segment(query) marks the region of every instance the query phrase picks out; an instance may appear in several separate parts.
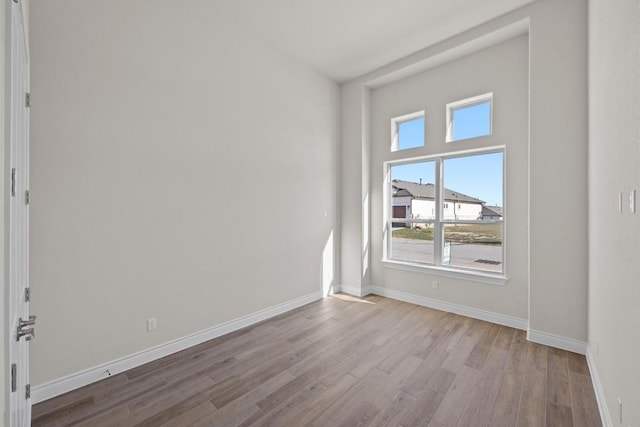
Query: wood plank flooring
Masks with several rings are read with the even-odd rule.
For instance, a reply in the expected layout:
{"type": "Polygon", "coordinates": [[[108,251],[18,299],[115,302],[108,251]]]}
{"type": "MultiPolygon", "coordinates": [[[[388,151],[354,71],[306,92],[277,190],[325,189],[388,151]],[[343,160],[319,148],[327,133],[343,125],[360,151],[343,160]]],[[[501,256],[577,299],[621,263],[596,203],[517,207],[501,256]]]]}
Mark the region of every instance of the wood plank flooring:
{"type": "Polygon", "coordinates": [[[32,426],[395,426],[574,426],[585,427],[602,425],[584,356],[528,342],[522,331],[377,296],[358,299],[339,294],[305,306],[271,319],[33,406],[32,426]]]}

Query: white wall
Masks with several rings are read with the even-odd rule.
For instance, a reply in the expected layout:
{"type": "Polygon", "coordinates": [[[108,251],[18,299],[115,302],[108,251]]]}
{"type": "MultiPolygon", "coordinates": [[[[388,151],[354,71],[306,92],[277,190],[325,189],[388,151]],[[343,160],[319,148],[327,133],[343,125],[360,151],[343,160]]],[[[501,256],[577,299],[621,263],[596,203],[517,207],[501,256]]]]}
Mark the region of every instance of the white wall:
{"type": "Polygon", "coordinates": [[[411,212],[412,218],[431,219],[435,219],[435,203],[433,200],[413,199],[411,205],[411,212]]]}
{"type": "Polygon", "coordinates": [[[589,346],[603,387],[604,395],[614,426],[619,425],[617,398],[623,401],[623,426],[640,425],[640,336],[639,287],[640,267],[640,213],[630,214],[627,196],[632,189],[640,190],[640,3],[633,1],[589,0],[589,346]],[[623,212],[618,213],[618,195],[623,192],[623,212]]]}
{"type": "MultiPolygon", "coordinates": [[[[364,129],[368,126],[366,110],[366,95],[372,86],[380,86],[445,62],[502,38],[504,34],[516,32],[524,25],[529,27],[529,191],[530,199],[528,212],[521,213],[519,219],[529,222],[529,270],[516,272],[528,277],[529,291],[528,323],[534,339],[566,342],[578,349],[587,339],[587,123],[586,98],[587,83],[586,62],[587,55],[586,0],[537,0],[536,2],[440,43],[343,85],[342,106],[342,173],[355,175],[348,181],[342,180],[342,239],[343,258],[342,281],[365,291],[368,283],[344,267],[344,262],[362,257],[366,252],[358,228],[369,211],[360,203],[366,195],[370,175],[359,167],[369,161],[364,129]],[[563,217],[557,212],[572,212],[563,217]]],[[[519,293],[506,309],[522,314],[523,296],[519,293]]],[[[424,289],[426,281],[412,285],[415,290],[424,289]]],[[[519,236],[515,242],[527,242],[527,236],[519,236]]],[[[466,303],[476,305],[475,298],[469,298],[466,303]]]]}
{"type": "MultiPolygon", "coordinates": [[[[372,283],[377,286],[523,319],[527,319],[528,256],[527,252],[528,168],[528,36],[523,35],[516,38],[415,75],[373,90],[371,96],[371,121],[372,171],[371,188],[372,212],[371,247],[372,283]],[[494,146],[506,145],[506,195],[505,205],[508,212],[506,227],[506,253],[508,281],[503,287],[388,267],[383,266],[383,219],[384,162],[402,156],[412,157],[494,146]],[[478,95],[493,91],[493,135],[446,144],[446,107],[448,103],[478,95]],[[389,129],[391,118],[424,109],[426,123],[425,146],[405,152],[389,150],[389,129]],[[440,281],[440,290],[434,290],[430,285],[433,279],[440,281]]],[[[449,205],[444,214],[446,219],[453,219],[454,202],[444,201],[449,205]]],[[[471,219],[478,219],[480,205],[469,205],[475,207],[476,213],[471,219]]],[[[453,191],[464,189],[449,188],[453,191]]],[[[456,203],[456,212],[460,212],[456,203]]]]}
{"type": "Polygon", "coordinates": [[[341,129],[340,162],[340,227],[341,231],[340,248],[340,278],[342,289],[349,288],[360,289],[368,286],[368,228],[365,224],[369,214],[368,205],[369,168],[368,170],[369,144],[365,137],[369,125],[367,111],[369,94],[367,89],[356,83],[341,86],[341,129]]]}
{"type": "MultiPolygon", "coordinates": [[[[443,218],[452,220],[456,219],[461,220],[475,220],[479,219],[482,211],[482,205],[479,204],[469,203],[445,202],[447,206],[443,213],[443,218]]],[[[524,116],[526,118],[526,112],[524,116]]],[[[527,61],[523,61],[526,63],[527,61]]]]}
{"type": "Polygon", "coordinates": [[[32,131],[31,282],[34,298],[31,311],[38,316],[38,337],[32,345],[32,384],[41,384],[322,289],[323,251],[333,231],[337,242],[336,195],[339,88],[335,83],[272,50],[253,35],[241,32],[221,2],[191,1],[188,7],[169,0],[40,0],[31,4],[32,88],[32,131]],[[158,330],[146,333],[146,318],[157,317],[158,330]],[[261,210],[243,210],[248,199],[261,210]]]}
{"type": "Polygon", "coordinates": [[[587,92],[587,6],[585,0],[538,0],[534,6],[531,20],[530,119],[531,123],[530,136],[530,266],[529,320],[531,330],[584,342],[587,337],[587,92]],[[559,215],[558,212],[571,212],[573,215],[559,215]]]}
{"type": "MultiPolygon", "coordinates": [[[[405,206],[410,207],[409,214],[410,218],[431,219],[435,219],[435,203],[433,200],[419,199],[413,199],[406,197],[393,197],[391,202],[393,206],[405,206]]],[[[482,205],[469,203],[455,203],[455,210],[454,207],[454,202],[445,202],[446,206],[443,209],[443,218],[447,220],[459,219],[460,220],[477,220],[482,210],[482,205]]]]}

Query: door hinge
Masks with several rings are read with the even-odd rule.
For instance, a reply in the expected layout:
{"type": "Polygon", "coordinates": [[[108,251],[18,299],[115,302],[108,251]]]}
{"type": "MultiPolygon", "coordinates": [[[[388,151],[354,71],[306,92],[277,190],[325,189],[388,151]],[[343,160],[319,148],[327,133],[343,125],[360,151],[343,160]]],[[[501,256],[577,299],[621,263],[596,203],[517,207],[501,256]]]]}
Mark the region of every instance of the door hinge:
{"type": "Polygon", "coordinates": [[[30,203],[30,192],[31,191],[27,190],[25,192],[25,205],[29,205],[30,203]]]}
{"type": "Polygon", "coordinates": [[[31,388],[30,384],[27,384],[25,387],[25,399],[30,399],[31,397],[31,388]]]}
{"type": "Polygon", "coordinates": [[[17,365],[18,364],[14,363],[11,366],[11,392],[15,392],[17,389],[17,365]]]}
{"type": "Polygon", "coordinates": [[[17,174],[16,168],[12,168],[11,171],[11,196],[14,197],[15,197],[16,193],[16,172],[17,174]]]}
{"type": "Polygon", "coordinates": [[[26,108],[30,108],[31,106],[31,97],[30,92],[26,92],[25,97],[26,108]]]}
{"type": "Polygon", "coordinates": [[[31,298],[30,288],[28,287],[26,288],[25,289],[25,294],[24,296],[25,302],[30,302],[31,298]]]}

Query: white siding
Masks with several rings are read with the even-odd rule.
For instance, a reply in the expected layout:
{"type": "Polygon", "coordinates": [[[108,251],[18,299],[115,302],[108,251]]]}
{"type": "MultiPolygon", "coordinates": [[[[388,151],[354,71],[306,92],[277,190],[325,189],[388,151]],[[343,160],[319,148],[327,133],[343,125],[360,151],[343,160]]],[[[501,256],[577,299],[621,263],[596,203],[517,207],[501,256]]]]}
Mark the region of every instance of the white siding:
{"type": "Polygon", "coordinates": [[[414,218],[425,219],[435,219],[435,203],[433,200],[417,199],[412,200],[412,208],[411,212],[414,218]]]}
{"type": "Polygon", "coordinates": [[[393,197],[392,207],[393,206],[404,206],[410,208],[411,206],[411,197],[406,196],[408,197],[393,197]]]}
{"type": "Polygon", "coordinates": [[[475,220],[479,219],[482,209],[482,204],[466,203],[462,203],[446,202],[449,208],[444,210],[444,220],[475,220]]]}
{"type": "MultiPolygon", "coordinates": [[[[435,201],[426,199],[413,199],[410,197],[394,197],[392,201],[392,206],[404,206],[409,208],[408,214],[407,218],[420,219],[435,219],[435,201]]],[[[444,204],[443,215],[443,220],[475,220],[479,219],[482,209],[482,205],[471,203],[455,203],[446,201],[444,204]]]]}

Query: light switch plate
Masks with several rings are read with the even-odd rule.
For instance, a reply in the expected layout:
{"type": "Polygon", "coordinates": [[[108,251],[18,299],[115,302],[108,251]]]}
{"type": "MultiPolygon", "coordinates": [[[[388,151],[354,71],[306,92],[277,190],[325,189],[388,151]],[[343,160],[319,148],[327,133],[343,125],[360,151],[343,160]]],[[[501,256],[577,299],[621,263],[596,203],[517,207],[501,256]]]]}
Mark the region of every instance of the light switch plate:
{"type": "Polygon", "coordinates": [[[621,191],[618,195],[618,212],[621,213],[622,213],[623,207],[623,194],[621,191]]]}

